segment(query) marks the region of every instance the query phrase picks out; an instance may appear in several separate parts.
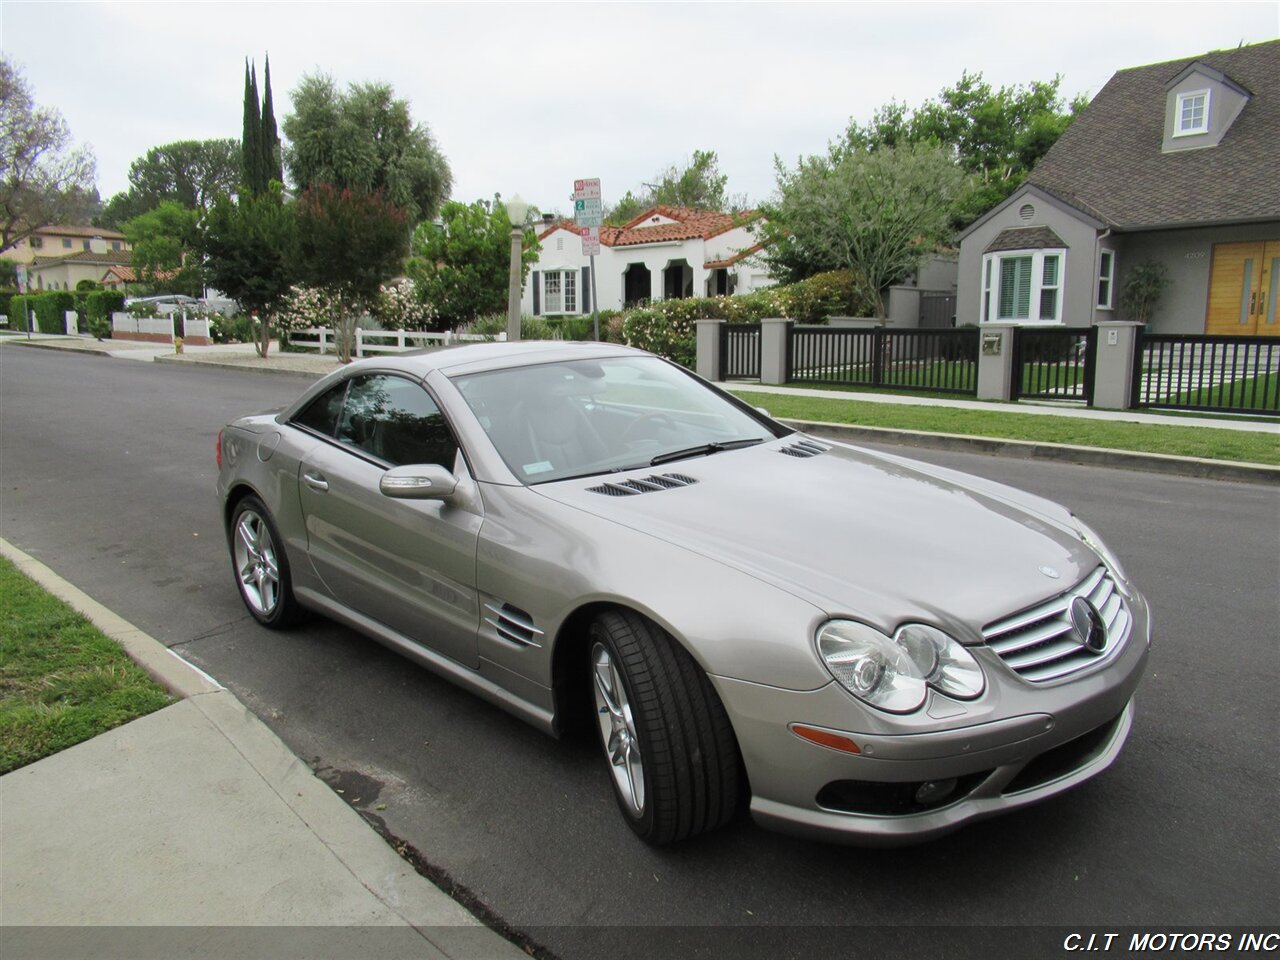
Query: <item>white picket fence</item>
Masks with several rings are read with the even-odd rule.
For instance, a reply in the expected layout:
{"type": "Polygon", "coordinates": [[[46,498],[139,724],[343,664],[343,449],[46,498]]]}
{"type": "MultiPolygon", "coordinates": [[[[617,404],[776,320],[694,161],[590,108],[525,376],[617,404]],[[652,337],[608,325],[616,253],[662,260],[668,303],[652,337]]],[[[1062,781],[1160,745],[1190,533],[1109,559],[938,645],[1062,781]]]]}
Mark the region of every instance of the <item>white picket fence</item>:
{"type": "MultiPolygon", "coordinates": [[[[419,349],[448,346],[452,344],[466,342],[482,342],[493,339],[503,343],[506,339],[506,332],[501,332],[494,338],[471,334],[457,334],[450,331],[438,332],[406,331],[378,331],[356,328],[355,357],[391,353],[401,353],[419,349]]],[[[290,344],[305,349],[317,349],[320,355],[335,352],[335,330],[325,327],[313,327],[290,332],[290,344]]]]}

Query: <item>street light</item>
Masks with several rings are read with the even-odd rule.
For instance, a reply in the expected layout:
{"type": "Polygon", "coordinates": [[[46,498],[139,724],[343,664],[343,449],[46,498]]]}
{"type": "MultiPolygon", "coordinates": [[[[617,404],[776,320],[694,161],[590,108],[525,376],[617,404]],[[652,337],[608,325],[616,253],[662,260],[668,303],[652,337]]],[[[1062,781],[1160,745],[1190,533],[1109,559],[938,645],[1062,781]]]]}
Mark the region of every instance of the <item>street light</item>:
{"type": "Polygon", "coordinates": [[[516,193],[505,204],[511,225],[511,244],[507,332],[508,343],[520,340],[522,251],[524,225],[529,209],[529,205],[516,193]]]}

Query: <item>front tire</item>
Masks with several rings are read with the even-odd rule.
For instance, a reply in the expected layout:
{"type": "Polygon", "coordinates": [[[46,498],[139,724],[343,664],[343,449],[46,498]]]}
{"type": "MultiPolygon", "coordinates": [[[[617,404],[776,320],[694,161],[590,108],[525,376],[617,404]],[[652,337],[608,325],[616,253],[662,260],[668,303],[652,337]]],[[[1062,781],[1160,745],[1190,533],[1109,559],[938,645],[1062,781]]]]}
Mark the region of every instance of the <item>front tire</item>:
{"type": "Polygon", "coordinates": [[[728,717],[709,679],[687,652],[664,630],[632,612],[618,610],[600,615],[590,628],[589,661],[601,743],[608,763],[615,795],[626,822],[639,837],[654,846],[685,839],[719,827],[733,817],[740,793],[738,749],[728,717]]]}
{"type": "Polygon", "coordinates": [[[273,629],[285,627],[298,620],[299,608],[292,591],[289,563],[280,536],[266,507],[256,496],[248,495],[238,502],[232,516],[230,544],[234,572],[241,597],[250,613],[260,624],[273,629]]]}

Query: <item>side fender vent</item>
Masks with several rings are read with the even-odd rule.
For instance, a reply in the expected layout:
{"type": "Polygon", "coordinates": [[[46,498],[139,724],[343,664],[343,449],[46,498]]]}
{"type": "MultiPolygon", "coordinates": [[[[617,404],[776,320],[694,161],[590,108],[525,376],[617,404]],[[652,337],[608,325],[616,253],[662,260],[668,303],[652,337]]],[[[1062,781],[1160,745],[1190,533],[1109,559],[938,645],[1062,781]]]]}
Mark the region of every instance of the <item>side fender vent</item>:
{"type": "Polygon", "coordinates": [[[810,458],[827,452],[831,448],[824,445],[808,439],[802,439],[779,449],[779,453],[798,458],[810,458]]]}
{"type": "Polygon", "coordinates": [[[586,488],[591,492],[614,497],[635,495],[688,486],[698,482],[696,478],[677,473],[651,475],[643,478],[635,478],[617,482],[609,481],[597,486],[586,488]]]}
{"type": "Polygon", "coordinates": [[[511,604],[503,603],[500,607],[486,602],[485,608],[492,616],[486,617],[485,622],[493,627],[501,638],[521,646],[542,647],[543,632],[535,627],[531,615],[511,604]]]}

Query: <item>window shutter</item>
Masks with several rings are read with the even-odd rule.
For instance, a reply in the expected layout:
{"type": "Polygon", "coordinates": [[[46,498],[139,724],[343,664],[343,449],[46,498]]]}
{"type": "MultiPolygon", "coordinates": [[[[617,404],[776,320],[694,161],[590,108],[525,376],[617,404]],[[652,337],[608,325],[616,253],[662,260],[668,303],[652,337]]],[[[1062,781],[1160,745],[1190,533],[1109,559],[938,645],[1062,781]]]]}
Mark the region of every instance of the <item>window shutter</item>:
{"type": "Polygon", "coordinates": [[[591,312],[592,308],[590,300],[590,266],[585,266],[581,268],[581,288],[580,301],[582,305],[582,314],[588,314],[591,312]]]}
{"type": "Polygon", "coordinates": [[[532,274],[533,312],[533,316],[539,316],[541,312],[540,304],[541,302],[541,291],[540,272],[535,270],[532,274]]]}

